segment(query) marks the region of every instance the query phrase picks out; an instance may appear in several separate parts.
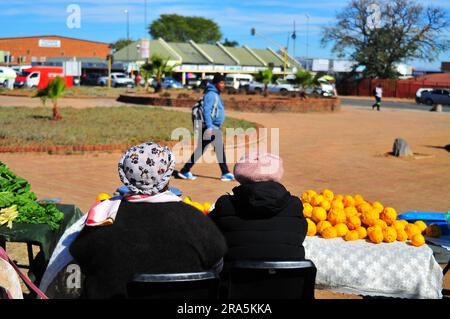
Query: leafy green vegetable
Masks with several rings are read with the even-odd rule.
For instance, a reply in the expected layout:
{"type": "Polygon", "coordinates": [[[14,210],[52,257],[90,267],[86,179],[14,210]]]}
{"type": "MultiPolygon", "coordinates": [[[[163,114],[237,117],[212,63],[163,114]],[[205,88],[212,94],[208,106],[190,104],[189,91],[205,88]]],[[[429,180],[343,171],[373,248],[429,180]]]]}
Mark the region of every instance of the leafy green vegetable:
{"type": "Polygon", "coordinates": [[[16,205],[19,214],[14,222],[22,223],[41,224],[48,224],[53,229],[58,229],[60,223],[64,217],[64,214],[57,209],[55,204],[47,204],[35,202],[37,198],[36,194],[30,191],[30,184],[24,179],[17,176],[4,164],[0,161],[0,209],[16,205]]]}

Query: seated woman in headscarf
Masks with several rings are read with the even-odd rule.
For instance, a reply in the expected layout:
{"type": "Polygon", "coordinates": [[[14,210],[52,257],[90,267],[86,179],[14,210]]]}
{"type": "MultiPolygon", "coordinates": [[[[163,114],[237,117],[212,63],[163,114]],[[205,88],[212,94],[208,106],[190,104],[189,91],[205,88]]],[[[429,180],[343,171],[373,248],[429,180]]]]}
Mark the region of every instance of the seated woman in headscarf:
{"type": "Polygon", "coordinates": [[[215,208],[209,215],[220,229],[227,240],[228,250],[224,261],[253,260],[276,261],[300,261],[306,259],[303,244],[307,231],[307,223],[303,213],[303,206],[301,200],[297,197],[292,195],[280,182],[284,172],[282,159],[272,154],[265,153],[261,154],[254,153],[243,158],[234,166],[234,174],[236,179],[241,185],[233,188],[231,195],[225,195],[220,197],[215,204],[215,208]]]}
{"type": "Polygon", "coordinates": [[[220,231],[209,218],[196,209],[182,202],[180,198],[168,191],[168,184],[175,166],[175,158],[169,149],[153,143],[145,143],[129,149],[120,160],[118,167],[120,179],[131,192],[128,196],[119,199],[113,198],[99,203],[90,210],[87,218],[86,225],[70,246],[70,253],[80,266],[85,279],[82,296],[86,298],[113,298],[126,296],[126,284],[136,273],[159,273],[192,272],[209,270],[219,265],[226,251],[226,242],[220,231]]]}

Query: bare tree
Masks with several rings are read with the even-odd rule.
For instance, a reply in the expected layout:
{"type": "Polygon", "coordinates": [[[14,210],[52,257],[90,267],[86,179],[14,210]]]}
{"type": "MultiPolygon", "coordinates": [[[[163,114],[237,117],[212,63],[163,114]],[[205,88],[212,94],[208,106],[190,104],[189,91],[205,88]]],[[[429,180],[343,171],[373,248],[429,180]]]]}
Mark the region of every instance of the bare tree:
{"type": "Polygon", "coordinates": [[[322,45],[333,44],[332,51],[338,53],[340,57],[349,57],[359,63],[354,67],[365,66],[364,73],[366,77],[395,78],[398,74],[395,69],[395,64],[406,60],[417,59],[432,61],[436,60],[440,53],[450,48],[449,44],[443,37],[450,24],[445,12],[442,8],[434,7],[425,7],[414,0],[352,0],[343,11],[337,14],[337,22],[334,26],[325,27],[322,39],[322,45]]]}

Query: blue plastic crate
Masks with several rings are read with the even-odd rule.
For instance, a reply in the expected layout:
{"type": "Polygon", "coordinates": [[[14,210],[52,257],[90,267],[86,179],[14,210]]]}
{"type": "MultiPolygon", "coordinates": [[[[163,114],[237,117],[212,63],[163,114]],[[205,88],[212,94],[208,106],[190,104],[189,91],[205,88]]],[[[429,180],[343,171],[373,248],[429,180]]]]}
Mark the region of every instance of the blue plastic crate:
{"type": "Polygon", "coordinates": [[[441,212],[406,212],[399,215],[397,219],[402,219],[407,221],[413,223],[418,220],[421,220],[425,222],[427,226],[433,224],[438,225],[441,229],[443,235],[450,235],[450,226],[448,220],[449,220],[450,212],[445,213],[441,212]]]}

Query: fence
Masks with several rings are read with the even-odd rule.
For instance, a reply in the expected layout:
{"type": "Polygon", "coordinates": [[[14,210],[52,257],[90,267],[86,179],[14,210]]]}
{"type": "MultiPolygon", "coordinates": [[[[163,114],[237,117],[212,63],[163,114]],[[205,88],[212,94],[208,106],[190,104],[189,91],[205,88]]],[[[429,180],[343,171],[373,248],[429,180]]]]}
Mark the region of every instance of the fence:
{"type": "Polygon", "coordinates": [[[381,84],[383,89],[383,97],[409,98],[415,98],[417,90],[420,88],[450,88],[450,82],[440,81],[432,81],[428,80],[418,81],[414,79],[408,80],[394,80],[364,79],[359,81],[353,80],[348,80],[338,83],[337,89],[340,95],[370,96],[372,96],[373,89],[379,84],[381,84]]]}

